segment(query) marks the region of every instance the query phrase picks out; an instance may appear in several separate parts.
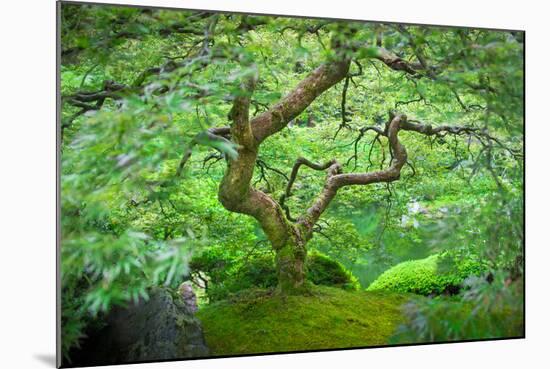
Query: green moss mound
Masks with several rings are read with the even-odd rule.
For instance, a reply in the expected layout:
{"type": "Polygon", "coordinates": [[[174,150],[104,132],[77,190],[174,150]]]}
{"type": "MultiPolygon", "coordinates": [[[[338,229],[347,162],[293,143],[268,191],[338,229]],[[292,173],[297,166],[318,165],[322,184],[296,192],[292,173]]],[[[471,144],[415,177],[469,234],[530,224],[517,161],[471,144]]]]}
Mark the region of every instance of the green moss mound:
{"type": "Polygon", "coordinates": [[[359,283],[356,277],[339,262],[319,252],[315,251],[308,255],[306,267],[307,267],[307,279],[317,285],[321,285],[338,287],[346,289],[355,290],[359,289],[359,283]]]}
{"type": "Polygon", "coordinates": [[[401,312],[401,306],[409,300],[411,295],[384,292],[348,291],[339,288],[315,286],[310,295],[286,296],[275,295],[265,290],[250,290],[242,293],[234,299],[216,302],[205,306],[197,314],[202,323],[207,344],[213,355],[228,355],[326,349],[385,345],[396,328],[404,319],[401,312]]]}
{"type": "Polygon", "coordinates": [[[451,291],[458,291],[463,280],[469,276],[474,275],[479,275],[482,270],[482,266],[475,262],[468,260],[450,260],[450,258],[441,254],[436,254],[423,259],[403,262],[389,269],[379,276],[375,281],[371,283],[367,289],[369,291],[378,291],[383,290],[397,292],[407,292],[424,295],[439,294],[451,291]]]}
{"type": "MultiPolygon", "coordinates": [[[[278,282],[274,258],[271,254],[258,256],[248,259],[239,266],[232,268],[229,261],[215,259],[215,255],[205,254],[194,259],[191,264],[192,269],[206,271],[211,278],[208,294],[211,301],[216,301],[226,299],[232,294],[253,288],[275,288],[278,282]]],[[[319,252],[314,251],[309,253],[306,260],[307,280],[313,284],[337,287],[350,290],[356,290],[360,287],[358,280],[342,264],[319,252]]]]}

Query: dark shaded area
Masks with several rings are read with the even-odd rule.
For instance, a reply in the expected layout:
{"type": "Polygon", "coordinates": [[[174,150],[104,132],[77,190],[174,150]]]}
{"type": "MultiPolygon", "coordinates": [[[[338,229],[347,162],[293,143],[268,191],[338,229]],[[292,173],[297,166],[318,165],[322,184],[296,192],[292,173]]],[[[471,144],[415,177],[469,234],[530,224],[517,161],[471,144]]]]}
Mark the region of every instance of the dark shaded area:
{"type": "Polygon", "coordinates": [[[200,323],[188,309],[180,298],[172,295],[168,290],[158,288],[152,291],[148,301],[141,300],[138,304],[132,304],[126,308],[115,307],[103,320],[107,323],[100,329],[92,329],[88,334],[89,338],[85,340],[80,350],[74,350],[71,354],[72,362],[63,364],[67,366],[84,366],[117,364],[147,361],[177,359],[207,356],[209,351],[205,343],[200,323]]]}

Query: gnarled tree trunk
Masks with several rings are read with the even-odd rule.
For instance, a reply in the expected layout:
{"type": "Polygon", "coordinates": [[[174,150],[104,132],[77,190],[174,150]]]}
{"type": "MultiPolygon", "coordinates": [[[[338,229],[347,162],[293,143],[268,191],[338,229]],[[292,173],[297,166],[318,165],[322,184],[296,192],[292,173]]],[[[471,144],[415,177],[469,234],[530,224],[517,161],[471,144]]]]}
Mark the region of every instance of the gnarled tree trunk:
{"type": "MultiPolygon", "coordinates": [[[[259,222],[275,253],[279,284],[278,291],[284,294],[302,293],[307,290],[305,265],[307,254],[307,242],[311,239],[314,227],[340,188],[353,185],[366,185],[382,182],[391,182],[399,179],[401,170],[407,161],[407,153],[403,145],[399,142],[398,135],[400,130],[412,131],[427,135],[432,135],[444,132],[457,135],[470,132],[471,128],[451,126],[442,126],[435,128],[429,125],[408,122],[405,115],[392,113],[384,129],[375,126],[362,128],[361,135],[370,129],[379,136],[387,138],[392,158],[390,165],[387,169],[364,173],[343,173],[342,167],[335,158],[323,164],[316,164],[304,158],[298,158],[294,166],[284,195],[277,201],[267,194],[252,187],[251,182],[261,143],[270,136],[278,132],[303,111],[321,94],[348,76],[350,60],[343,56],[340,60],[334,60],[321,65],[302,81],[286,96],[267,111],[249,120],[250,99],[255,85],[255,77],[249,77],[241,83],[241,91],[234,99],[230,117],[232,121],[230,127],[220,127],[209,130],[206,134],[213,140],[231,141],[238,145],[238,157],[227,159],[227,168],[220,184],[218,196],[221,203],[227,210],[252,216],[259,222]],[[293,219],[288,208],[285,204],[285,199],[292,195],[292,186],[298,174],[299,168],[304,165],[315,170],[327,170],[327,175],[323,189],[313,201],[310,207],[297,219],[293,219]]],[[[405,62],[384,49],[378,58],[392,69],[414,74],[414,70],[405,62]]],[[[182,160],[182,166],[191,154],[188,150],[182,160]]]]}
{"type": "Polygon", "coordinates": [[[241,83],[241,94],[234,98],[231,116],[230,137],[238,146],[238,156],[234,159],[228,159],[227,169],[220,184],[218,196],[221,203],[227,210],[252,216],[257,219],[275,251],[279,285],[278,290],[282,293],[296,293],[306,289],[305,277],[306,243],[312,232],[301,224],[294,224],[286,217],[281,205],[267,194],[252,187],[251,182],[261,142],[271,135],[279,131],[304,110],[320,94],[344,78],[349,68],[349,61],[336,61],[324,64],[315,70],[290,93],[271,109],[250,121],[249,116],[250,99],[255,83],[254,78],[249,78],[241,83]]]}
{"type": "Polygon", "coordinates": [[[307,289],[306,280],[305,262],[307,254],[306,241],[301,239],[300,235],[295,233],[289,235],[287,243],[280,248],[275,250],[276,252],[276,264],[278,279],[278,291],[289,294],[300,293],[307,289]]]}

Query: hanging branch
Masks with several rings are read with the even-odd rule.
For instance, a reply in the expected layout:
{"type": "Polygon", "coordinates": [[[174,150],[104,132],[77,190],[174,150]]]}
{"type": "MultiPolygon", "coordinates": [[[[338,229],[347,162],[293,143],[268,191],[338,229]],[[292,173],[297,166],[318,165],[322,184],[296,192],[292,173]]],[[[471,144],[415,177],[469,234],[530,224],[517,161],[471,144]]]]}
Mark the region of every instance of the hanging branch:
{"type": "Polygon", "coordinates": [[[352,121],[351,120],[347,115],[346,108],[346,100],[349,83],[349,82],[351,78],[348,74],[344,80],[344,83],[341,98],[341,122],[333,138],[334,141],[341,129],[345,128],[349,128],[348,122],[352,121]]]}
{"type": "Polygon", "coordinates": [[[351,160],[355,161],[354,167],[354,171],[357,167],[358,153],[358,144],[360,140],[364,137],[365,133],[371,130],[377,133],[377,134],[375,138],[371,144],[371,149],[368,156],[370,163],[370,158],[372,150],[372,146],[374,142],[379,136],[380,134],[384,134],[384,131],[382,130],[378,127],[372,126],[368,126],[370,127],[364,127],[359,130],[359,134],[349,145],[353,144],[354,148],[354,155],[353,155],[347,160],[346,165],[347,166],[351,160]]]}

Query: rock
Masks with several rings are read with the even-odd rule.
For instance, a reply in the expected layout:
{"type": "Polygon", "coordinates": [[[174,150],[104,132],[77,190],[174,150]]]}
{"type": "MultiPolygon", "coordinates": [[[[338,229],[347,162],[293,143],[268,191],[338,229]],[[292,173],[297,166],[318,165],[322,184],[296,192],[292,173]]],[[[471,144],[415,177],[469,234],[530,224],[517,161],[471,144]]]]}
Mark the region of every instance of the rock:
{"type": "Polygon", "coordinates": [[[188,310],[193,313],[196,313],[198,309],[197,303],[196,296],[190,283],[191,282],[183,282],[178,289],[178,291],[183,301],[188,310]]]}
{"type": "Polygon", "coordinates": [[[89,338],[84,343],[81,349],[76,354],[71,364],[76,364],[80,366],[116,364],[149,361],[179,359],[208,356],[209,352],[206,346],[200,322],[194,316],[192,312],[178,296],[173,297],[167,289],[156,288],[150,292],[150,297],[148,301],[142,300],[125,308],[115,307],[103,319],[106,323],[104,327],[88,334],[89,338]]]}

